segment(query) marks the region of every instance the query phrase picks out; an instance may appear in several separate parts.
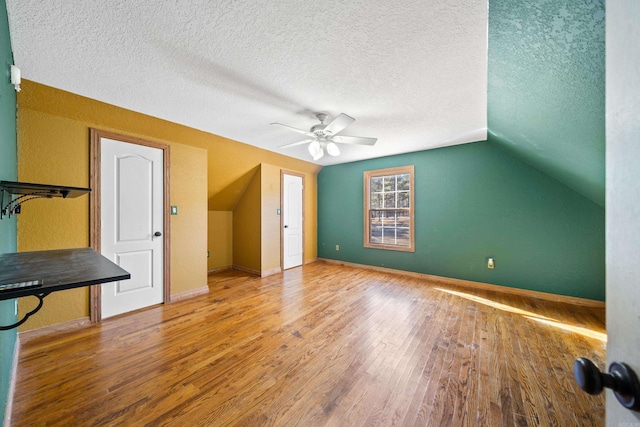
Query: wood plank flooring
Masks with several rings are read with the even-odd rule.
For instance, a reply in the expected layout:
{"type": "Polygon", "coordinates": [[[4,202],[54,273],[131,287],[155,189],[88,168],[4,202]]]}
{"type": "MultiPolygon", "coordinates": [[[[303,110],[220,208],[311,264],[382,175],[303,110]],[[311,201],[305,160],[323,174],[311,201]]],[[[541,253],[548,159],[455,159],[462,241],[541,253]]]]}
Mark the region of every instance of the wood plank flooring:
{"type": "Polygon", "coordinates": [[[210,294],[106,320],[99,324],[29,340],[21,346],[12,417],[13,426],[59,425],[64,426],[144,425],[163,426],[512,426],[604,426],[604,396],[587,396],[573,381],[572,368],[575,357],[586,356],[604,369],[606,335],[603,309],[587,308],[492,292],[437,284],[414,278],[319,262],[261,279],[233,270],[209,276],[210,294]]]}

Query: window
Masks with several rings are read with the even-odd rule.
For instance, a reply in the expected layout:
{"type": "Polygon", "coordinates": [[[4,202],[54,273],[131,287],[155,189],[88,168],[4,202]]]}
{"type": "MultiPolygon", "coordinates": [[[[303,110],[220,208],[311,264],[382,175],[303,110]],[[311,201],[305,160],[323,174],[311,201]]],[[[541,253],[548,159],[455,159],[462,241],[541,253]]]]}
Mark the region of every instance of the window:
{"type": "Polygon", "coordinates": [[[414,252],[414,166],[409,166],[364,172],[364,214],[365,234],[364,247],[414,252]]]}

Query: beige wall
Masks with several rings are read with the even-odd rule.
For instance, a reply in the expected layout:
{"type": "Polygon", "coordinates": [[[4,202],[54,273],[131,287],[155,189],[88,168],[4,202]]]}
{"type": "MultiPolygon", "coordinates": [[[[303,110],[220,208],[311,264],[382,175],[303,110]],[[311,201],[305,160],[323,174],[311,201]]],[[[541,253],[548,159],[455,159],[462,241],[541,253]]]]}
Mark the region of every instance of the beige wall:
{"type": "Polygon", "coordinates": [[[208,259],[208,270],[211,270],[233,266],[233,211],[208,211],[208,248],[210,255],[208,259]]]}

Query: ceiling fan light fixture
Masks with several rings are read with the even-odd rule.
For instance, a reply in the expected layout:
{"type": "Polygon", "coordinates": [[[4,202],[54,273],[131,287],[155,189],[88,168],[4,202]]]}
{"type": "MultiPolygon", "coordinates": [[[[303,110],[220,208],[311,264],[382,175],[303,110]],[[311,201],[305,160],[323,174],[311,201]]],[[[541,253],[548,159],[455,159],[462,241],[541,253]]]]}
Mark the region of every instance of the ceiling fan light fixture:
{"type": "Polygon", "coordinates": [[[329,155],[334,156],[338,156],[340,155],[340,151],[337,145],[333,142],[329,142],[326,146],[327,152],[329,155]]]}
{"type": "Polygon", "coordinates": [[[322,152],[322,149],[320,145],[319,141],[315,140],[309,144],[308,150],[311,156],[315,158],[318,154],[322,152]]]}
{"type": "Polygon", "coordinates": [[[310,142],[308,150],[314,161],[316,161],[323,157],[326,149],[327,153],[332,156],[339,156],[341,153],[336,143],[364,145],[374,145],[376,142],[376,138],[371,138],[337,135],[345,128],[355,121],[355,119],[343,113],[340,114],[329,123],[325,125],[325,121],[328,117],[326,113],[317,113],[316,117],[321,123],[313,126],[308,131],[275,122],[270,124],[281,126],[293,131],[303,134],[312,139],[282,145],[280,148],[292,147],[310,142]]]}

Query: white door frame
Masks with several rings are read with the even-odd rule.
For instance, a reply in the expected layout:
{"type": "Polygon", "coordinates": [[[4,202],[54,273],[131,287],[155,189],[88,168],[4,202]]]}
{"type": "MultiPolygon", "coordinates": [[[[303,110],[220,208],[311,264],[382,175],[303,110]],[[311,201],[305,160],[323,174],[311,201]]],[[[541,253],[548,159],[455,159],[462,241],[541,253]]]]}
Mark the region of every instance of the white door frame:
{"type": "MultiPolygon", "coordinates": [[[[91,190],[90,199],[90,247],[101,253],[101,167],[101,139],[105,138],[128,143],[146,146],[163,150],[164,201],[163,246],[164,251],[163,260],[163,282],[164,303],[170,303],[170,229],[169,225],[170,205],[169,191],[170,187],[170,146],[164,143],[149,141],[112,132],[90,128],[90,186],[91,190]]],[[[90,319],[92,323],[100,322],[102,318],[101,307],[101,285],[92,285],[90,289],[90,319]]]]}
{"type": "Polygon", "coordinates": [[[284,208],[285,210],[284,201],[284,175],[289,175],[301,177],[302,181],[302,193],[301,197],[302,217],[302,228],[301,233],[302,247],[301,251],[302,261],[302,265],[304,265],[304,254],[305,232],[305,197],[305,176],[301,173],[293,171],[281,169],[280,174],[281,182],[280,205],[280,228],[281,232],[280,234],[281,240],[280,249],[281,247],[280,256],[280,264],[281,270],[284,270],[284,208]]]}

